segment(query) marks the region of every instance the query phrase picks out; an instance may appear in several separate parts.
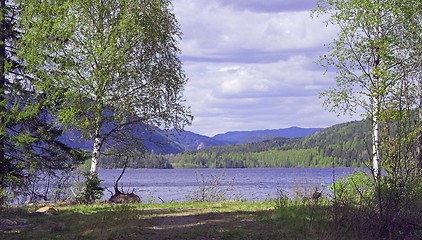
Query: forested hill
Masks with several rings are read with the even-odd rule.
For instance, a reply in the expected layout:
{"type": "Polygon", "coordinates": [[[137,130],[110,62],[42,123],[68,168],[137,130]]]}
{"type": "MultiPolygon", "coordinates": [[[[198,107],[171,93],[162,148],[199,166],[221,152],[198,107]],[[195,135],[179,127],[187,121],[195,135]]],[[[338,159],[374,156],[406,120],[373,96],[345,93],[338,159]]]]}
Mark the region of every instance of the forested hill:
{"type": "Polygon", "coordinates": [[[311,128],[289,127],[291,128],[277,129],[273,129],[249,131],[233,131],[222,134],[218,134],[213,137],[213,139],[220,141],[226,142],[232,144],[239,144],[261,142],[261,141],[270,140],[278,137],[291,138],[296,138],[308,136],[313,134],[323,129],[321,128],[311,128]]]}
{"type": "MultiPolygon", "coordinates": [[[[293,127],[282,129],[247,131],[228,132],[223,134],[219,134],[213,137],[205,136],[188,131],[178,132],[174,130],[164,131],[158,128],[153,128],[153,131],[149,131],[141,125],[133,127],[132,132],[125,133],[137,136],[144,136],[145,138],[144,144],[150,153],[167,154],[174,154],[192,150],[202,149],[215,146],[224,146],[238,144],[251,143],[258,142],[279,137],[284,137],[288,138],[297,137],[301,137],[310,135],[321,130],[321,128],[307,128],[293,127]]],[[[61,141],[72,148],[78,148],[83,150],[90,151],[93,145],[93,140],[86,141],[82,139],[82,134],[77,131],[67,130],[61,138],[61,141]]]]}
{"type": "Polygon", "coordinates": [[[191,151],[166,157],[174,167],[328,167],[332,166],[334,159],[336,165],[347,167],[364,165],[362,159],[367,159],[370,139],[370,121],[355,121],[336,125],[318,132],[312,135],[302,138],[279,138],[255,143],[226,146],[211,147],[197,151],[191,151]]]}
{"type": "MultiPolygon", "coordinates": [[[[363,166],[363,160],[368,158],[368,152],[370,140],[370,122],[366,120],[346,123],[335,125],[303,138],[279,138],[258,142],[226,146],[215,146],[197,150],[193,150],[178,154],[162,155],[152,153],[145,157],[140,156],[136,159],[130,159],[129,166],[135,168],[161,168],[184,167],[216,167],[220,168],[261,167],[331,167],[334,159],[336,166],[352,167],[363,166]]],[[[110,168],[121,167],[122,163],[118,161],[110,159],[105,159],[101,162],[102,167],[110,168]]]]}
{"type": "Polygon", "coordinates": [[[361,165],[364,161],[368,160],[370,150],[371,148],[371,123],[368,119],[363,121],[357,121],[335,125],[322,131],[317,134],[305,137],[296,142],[292,148],[297,150],[306,149],[317,148],[319,156],[334,158],[336,159],[336,163],[342,166],[354,166],[361,165]]]}

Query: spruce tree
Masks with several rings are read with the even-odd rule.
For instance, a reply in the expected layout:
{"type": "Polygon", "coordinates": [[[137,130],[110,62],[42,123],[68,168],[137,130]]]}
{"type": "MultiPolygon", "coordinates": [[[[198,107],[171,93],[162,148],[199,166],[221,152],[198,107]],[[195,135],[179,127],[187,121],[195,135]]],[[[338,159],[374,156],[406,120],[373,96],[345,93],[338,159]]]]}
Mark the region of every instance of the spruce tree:
{"type": "Polygon", "coordinates": [[[8,199],[22,196],[34,201],[39,199],[48,200],[51,189],[45,186],[34,186],[44,179],[62,178],[65,174],[70,172],[82,158],[82,153],[67,146],[61,141],[63,132],[55,123],[54,118],[47,109],[57,103],[47,99],[45,94],[36,91],[32,83],[32,78],[27,74],[21,64],[24,60],[17,57],[17,42],[23,35],[17,26],[20,9],[19,5],[13,2],[1,0],[0,5],[0,121],[0,204],[7,203],[8,199]]]}

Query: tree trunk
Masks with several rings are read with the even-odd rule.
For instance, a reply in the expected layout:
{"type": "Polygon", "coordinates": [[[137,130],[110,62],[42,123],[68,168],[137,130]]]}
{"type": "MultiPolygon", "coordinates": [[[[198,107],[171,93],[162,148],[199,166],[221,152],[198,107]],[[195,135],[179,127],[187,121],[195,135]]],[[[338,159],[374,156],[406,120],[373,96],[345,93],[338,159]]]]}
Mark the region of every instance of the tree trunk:
{"type": "Polygon", "coordinates": [[[6,123],[5,125],[6,107],[4,101],[6,97],[5,94],[6,83],[5,76],[5,62],[6,54],[5,47],[7,27],[6,18],[5,4],[6,0],[1,0],[0,4],[1,12],[1,16],[0,16],[2,20],[0,24],[0,163],[4,163],[5,159],[5,143],[6,123]]]}
{"type": "MultiPolygon", "coordinates": [[[[380,144],[379,127],[378,118],[377,114],[378,114],[377,110],[373,113],[372,126],[372,138],[373,156],[373,160],[372,165],[374,176],[377,178],[379,175],[380,171],[379,167],[380,157],[380,148],[379,150],[380,144]]],[[[377,109],[378,102],[377,104],[377,100],[376,99],[374,104],[377,109]]]]}
{"type": "MultiPolygon", "coordinates": [[[[417,67],[418,71],[416,77],[420,79],[418,79],[419,89],[419,119],[418,123],[421,124],[422,124],[422,54],[419,55],[420,59],[417,67]]],[[[416,158],[418,167],[420,169],[422,169],[422,129],[420,129],[418,133],[417,150],[417,154],[416,158]]],[[[422,128],[422,126],[418,126],[421,128],[422,128]]]]}
{"type": "MultiPolygon", "coordinates": [[[[382,78],[378,72],[381,63],[380,48],[377,44],[381,44],[381,32],[382,32],[380,27],[381,17],[379,16],[380,10],[376,11],[376,14],[379,22],[374,26],[374,30],[375,30],[373,38],[376,45],[375,49],[373,49],[374,53],[373,65],[372,71],[373,79],[375,90],[372,94],[373,94],[372,99],[372,135],[373,159],[372,166],[374,175],[377,180],[380,172],[380,141],[379,124],[380,120],[379,117],[381,106],[381,91],[380,87],[382,78]]],[[[381,6],[378,0],[377,2],[377,6],[381,6]]]]}
{"type": "Polygon", "coordinates": [[[101,154],[101,150],[102,140],[100,132],[100,128],[97,128],[95,134],[94,141],[93,150],[92,154],[91,167],[90,171],[92,174],[97,172],[97,166],[99,158],[101,154]]]}
{"type": "MultiPolygon", "coordinates": [[[[381,105],[380,107],[381,102],[378,90],[379,90],[380,81],[381,81],[380,77],[375,73],[373,77],[376,89],[372,98],[372,139],[373,157],[372,168],[375,178],[378,178],[380,171],[380,147],[379,118],[380,111],[381,105]]],[[[375,54],[373,68],[375,72],[379,67],[380,61],[380,57],[378,53],[379,49],[377,47],[375,50],[375,54]]]]}
{"type": "MultiPolygon", "coordinates": [[[[420,170],[422,167],[422,128],[418,133],[417,146],[416,150],[417,156],[416,155],[417,165],[420,170]]],[[[419,117],[418,115],[419,121],[418,120],[419,125],[422,123],[422,79],[420,80],[419,81],[419,117]]],[[[422,126],[419,126],[421,128],[422,126]]]]}

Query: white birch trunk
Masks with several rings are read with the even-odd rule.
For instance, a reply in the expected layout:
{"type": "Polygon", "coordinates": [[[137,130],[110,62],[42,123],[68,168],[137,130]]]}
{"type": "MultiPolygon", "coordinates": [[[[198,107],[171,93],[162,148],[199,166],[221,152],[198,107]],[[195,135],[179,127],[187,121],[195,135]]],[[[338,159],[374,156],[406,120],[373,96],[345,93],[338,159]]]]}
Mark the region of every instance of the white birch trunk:
{"type": "MultiPolygon", "coordinates": [[[[372,136],[373,158],[373,170],[375,178],[378,178],[380,171],[379,167],[380,163],[380,142],[379,123],[379,119],[378,119],[381,101],[380,103],[380,94],[376,89],[374,98],[373,96],[372,117],[372,136]]],[[[376,72],[380,66],[381,60],[380,52],[379,46],[376,46],[374,54],[373,71],[373,76],[376,88],[379,89],[381,80],[379,73],[376,72]]],[[[380,4],[379,0],[376,1],[377,7],[376,11],[377,21],[375,27],[375,33],[373,37],[375,43],[380,44],[380,40],[382,35],[380,9],[379,10],[380,4]]]]}
{"type": "Polygon", "coordinates": [[[375,113],[372,118],[372,155],[373,153],[372,160],[372,168],[374,172],[375,177],[378,178],[379,173],[380,169],[379,170],[380,154],[380,148],[379,150],[380,143],[379,126],[377,113],[375,113]]]}
{"type": "Polygon", "coordinates": [[[93,150],[92,154],[91,167],[90,171],[91,173],[92,174],[97,172],[97,166],[100,155],[101,152],[100,152],[102,140],[100,135],[100,131],[101,130],[97,129],[95,134],[93,150]]]}

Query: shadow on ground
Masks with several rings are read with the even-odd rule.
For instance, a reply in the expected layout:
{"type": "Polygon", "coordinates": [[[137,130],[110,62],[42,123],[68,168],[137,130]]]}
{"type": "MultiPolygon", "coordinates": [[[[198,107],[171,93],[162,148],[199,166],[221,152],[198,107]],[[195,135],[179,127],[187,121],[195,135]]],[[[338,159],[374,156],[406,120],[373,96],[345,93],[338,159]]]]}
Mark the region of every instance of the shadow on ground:
{"type": "Polygon", "coordinates": [[[0,239],[283,239],[285,235],[277,226],[276,222],[272,218],[271,210],[265,211],[252,211],[216,212],[212,209],[184,209],[180,210],[164,209],[143,210],[126,207],[121,207],[113,210],[98,210],[93,213],[76,212],[72,210],[60,210],[57,215],[35,215],[27,212],[9,213],[9,219],[25,219],[35,227],[28,229],[16,229],[5,231],[0,231],[0,239]]]}

